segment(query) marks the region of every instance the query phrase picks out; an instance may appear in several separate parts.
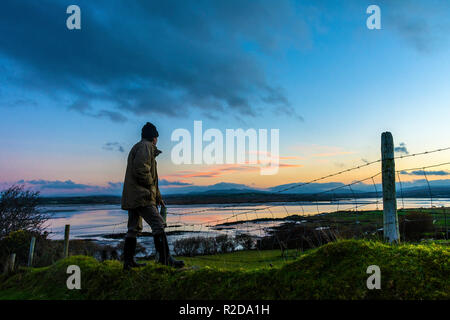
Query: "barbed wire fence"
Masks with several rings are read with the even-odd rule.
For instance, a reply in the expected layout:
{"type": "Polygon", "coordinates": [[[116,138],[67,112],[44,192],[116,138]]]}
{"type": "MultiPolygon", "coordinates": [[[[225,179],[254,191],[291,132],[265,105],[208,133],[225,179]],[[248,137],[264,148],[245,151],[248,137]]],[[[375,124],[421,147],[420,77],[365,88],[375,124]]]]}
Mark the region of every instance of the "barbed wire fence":
{"type": "MultiPolygon", "coordinates": [[[[371,206],[378,210],[381,197],[380,197],[375,179],[383,173],[379,172],[364,179],[359,180],[314,194],[306,194],[301,196],[309,199],[315,198],[314,202],[317,209],[316,218],[327,211],[320,211],[318,197],[323,194],[330,193],[334,195],[336,190],[348,188],[352,199],[353,208],[339,208],[342,199],[336,199],[336,208],[335,212],[343,211],[350,212],[357,212],[371,206]],[[357,195],[351,187],[369,180],[372,182],[375,192],[375,196],[372,201],[365,201],[361,203],[361,195],[357,195]]],[[[302,211],[300,217],[305,218],[304,206],[300,200],[295,202],[281,203],[275,204],[235,213],[230,217],[223,218],[201,223],[191,225],[191,226],[210,227],[217,229],[217,226],[231,225],[230,221],[231,217],[236,219],[235,223],[245,224],[246,228],[240,228],[249,232],[248,223],[259,221],[258,217],[255,219],[248,219],[249,214],[256,214],[260,211],[268,211],[273,218],[268,218],[269,221],[284,220],[292,216],[286,209],[286,204],[299,203],[302,211]],[[284,216],[279,215],[275,218],[271,208],[278,208],[282,207],[286,211],[284,216]],[[238,222],[237,218],[245,215],[245,217],[238,222]]],[[[347,172],[359,169],[366,166],[376,163],[381,162],[381,160],[377,160],[364,165],[349,169],[304,183],[282,189],[281,192],[313,183],[314,181],[318,181],[347,172]]],[[[394,159],[400,159],[449,150],[449,148],[445,148],[408,155],[395,157],[394,159]]],[[[365,235],[371,235],[378,234],[387,223],[380,222],[375,224],[375,229],[370,231],[364,231],[365,235]]],[[[192,211],[181,214],[187,215],[218,210],[229,207],[228,205],[217,208],[192,211]]],[[[270,239],[278,244],[281,250],[287,247],[276,234],[270,239]]],[[[401,210],[405,211],[405,199],[403,190],[403,186],[399,177],[399,183],[401,199],[403,206],[401,210]]],[[[335,231],[338,237],[340,236],[339,226],[336,216],[331,215],[334,221],[335,231]]],[[[429,179],[425,175],[430,195],[430,207],[433,208],[432,195],[429,179]]],[[[422,170],[435,167],[448,165],[450,163],[440,163],[435,165],[423,166],[422,170]]],[[[402,224],[406,225],[409,221],[414,223],[428,221],[417,219],[411,220],[403,219],[402,224]]],[[[326,241],[337,237],[335,235],[331,235],[323,232],[326,241]]],[[[447,239],[448,234],[445,213],[444,216],[444,226],[447,239]]],[[[396,171],[399,176],[405,172],[413,169],[404,169],[396,171]]],[[[326,230],[330,228],[328,225],[325,229],[320,225],[313,230],[326,230]]],[[[256,228],[261,233],[262,230],[267,231],[268,226],[256,228]]],[[[297,238],[288,238],[287,241],[297,240],[297,238]]],[[[440,217],[434,217],[435,221],[443,219],[440,217]]],[[[304,233],[298,238],[304,240],[304,233]]],[[[356,219],[355,223],[359,224],[362,222],[356,219]]],[[[333,212],[328,209],[328,213],[333,212]]],[[[189,235],[185,237],[189,240],[189,235]]],[[[383,217],[379,215],[380,220],[383,217]]],[[[321,245],[322,239],[319,239],[321,245]]],[[[295,215],[300,216],[297,212],[295,215]]]]}
{"type": "MultiPolygon", "coordinates": [[[[370,162],[313,179],[309,181],[279,188],[270,194],[289,194],[296,200],[272,202],[249,201],[243,204],[205,205],[195,210],[186,210],[186,206],[168,206],[167,224],[166,231],[172,252],[184,256],[196,256],[206,261],[213,255],[220,255],[224,267],[235,265],[245,259],[240,256],[232,256],[225,254],[233,251],[250,250],[255,253],[254,259],[263,262],[272,267],[279,259],[267,252],[280,251],[283,259],[289,259],[289,250],[293,251],[294,258],[304,251],[338,239],[353,238],[384,239],[383,232],[390,223],[383,220],[383,186],[382,181],[383,171],[376,171],[364,178],[315,192],[299,192],[302,188],[326,181],[332,178],[381,164],[383,159],[370,162]]],[[[431,222],[427,214],[432,216],[433,234],[434,238],[448,239],[447,209],[445,201],[441,201],[438,194],[433,194],[432,182],[429,178],[431,168],[443,168],[450,165],[450,162],[440,162],[413,168],[402,168],[395,171],[394,177],[397,190],[396,200],[398,208],[400,238],[407,239],[410,226],[431,222]],[[417,201],[411,201],[411,190],[404,189],[407,182],[402,176],[421,175],[427,187],[429,200],[418,207],[417,201]]],[[[124,237],[127,230],[127,217],[117,223],[103,224],[94,223],[87,226],[72,227],[70,231],[77,238],[95,238],[116,243],[124,237]]],[[[147,249],[146,256],[154,255],[154,248],[150,227],[145,224],[140,241],[147,249]]],[[[429,155],[449,151],[450,147],[397,156],[387,159],[392,161],[429,155]]],[[[66,232],[60,228],[49,231],[49,238],[61,239],[66,232]]]]}

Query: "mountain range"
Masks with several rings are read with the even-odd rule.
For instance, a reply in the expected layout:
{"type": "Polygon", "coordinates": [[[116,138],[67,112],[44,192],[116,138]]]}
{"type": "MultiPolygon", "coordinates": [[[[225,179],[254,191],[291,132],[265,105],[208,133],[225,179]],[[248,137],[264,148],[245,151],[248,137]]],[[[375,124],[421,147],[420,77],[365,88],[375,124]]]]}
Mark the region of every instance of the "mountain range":
{"type": "MultiPolygon", "coordinates": [[[[160,187],[161,191],[166,195],[185,194],[230,194],[247,193],[290,194],[311,194],[327,192],[339,194],[351,194],[355,193],[360,194],[374,194],[381,193],[382,189],[381,184],[375,184],[356,183],[350,186],[340,182],[316,183],[294,183],[279,185],[273,187],[263,188],[254,188],[244,184],[230,183],[221,182],[216,184],[205,186],[194,186],[194,185],[175,187],[168,187],[164,186],[160,187]]],[[[434,195],[437,191],[445,193],[450,192],[450,179],[438,180],[431,181],[428,185],[426,179],[397,183],[397,193],[409,194],[413,193],[418,194],[429,194],[430,188],[434,195]]]]}

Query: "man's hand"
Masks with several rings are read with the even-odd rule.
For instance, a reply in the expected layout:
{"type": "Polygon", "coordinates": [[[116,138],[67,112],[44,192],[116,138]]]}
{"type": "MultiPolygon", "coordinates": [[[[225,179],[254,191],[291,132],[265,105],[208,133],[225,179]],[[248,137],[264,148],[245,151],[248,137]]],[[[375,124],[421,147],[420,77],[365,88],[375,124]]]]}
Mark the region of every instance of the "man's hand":
{"type": "Polygon", "coordinates": [[[158,206],[159,205],[163,207],[165,207],[165,203],[161,197],[159,200],[158,206]]]}

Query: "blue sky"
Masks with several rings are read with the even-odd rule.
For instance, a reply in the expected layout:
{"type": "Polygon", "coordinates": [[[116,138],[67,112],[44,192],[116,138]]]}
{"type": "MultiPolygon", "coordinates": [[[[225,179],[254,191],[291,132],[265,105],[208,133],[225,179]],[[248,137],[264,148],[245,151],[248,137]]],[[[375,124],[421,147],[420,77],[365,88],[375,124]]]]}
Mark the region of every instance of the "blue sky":
{"type": "MultiPolygon", "coordinates": [[[[263,187],[302,181],[379,158],[379,142],[382,131],[392,131],[397,146],[404,142],[410,153],[448,146],[449,137],[450,63],[449,59],[450,3],[446,1],[133,1],[47,1],[3,1],[0,15],[0,184],[5,185],[21,181],[59,182],[61,193],[77,184],[109,189],[110,183],[120,183],[123,178],[128,150],[139,140],[141,126],[148,120],[157,125],[160,135],[159,147],[164,152],[159,158],[159,175],[168,181],[202,185],[231,182],[263,187]],[[193,120],[202,120],[204,128],[253,128],[280,129],[280,155],[287,158],[276,176],[261,176],[254,170],[226,170],[222,167],[202,165],[175,165],[170,161],[171,133],[178,128],[193,129],[193,120]],[[65,25],[66,6],[77,3],[82,13],[82,30],[68,30],[65,25]],[[372,3],[381,7],[381,30],[368,30],[366,9],[372,3]],[[214,172],[206,178],[203,172],[214,172]]],[[[411,159],[399,164],[399,169],[444,162],[449,154],[439,154],[423,159],[411,159]]],[[[345,182],[368,175],[368,169],[340,179],[345,182]]],[[[406,174],[406,180],[415,178],[406,174]]]]}

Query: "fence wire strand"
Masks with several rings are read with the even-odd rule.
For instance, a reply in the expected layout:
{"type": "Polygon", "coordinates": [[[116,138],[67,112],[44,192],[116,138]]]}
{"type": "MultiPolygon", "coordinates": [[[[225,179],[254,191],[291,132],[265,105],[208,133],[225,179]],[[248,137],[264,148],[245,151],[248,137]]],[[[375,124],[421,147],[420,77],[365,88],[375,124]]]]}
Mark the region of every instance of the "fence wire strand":
{"type": "MultiPolygon", "coordinates": [[[[335,207],[334,212],[352,212],[356,215],[367,207],[372,206],[378,211],[381,198],[375,179],[383,173],[379,172],[366,178],[358,180],[319,192],[309,193],[296,193],[296,201],[283,202],[272,204],[268,202],[259,202],[257,207],[248,209],[246,205],[240,205],[232,204],[208,206],[206,208],[192,211],[181,211],[170,209],[167,216],[167,227],[169,236],[172,232],[177,234],[178,239],[185,240],[190,239],[192,234],[205,237],[212,240],[219,235],[227,235],[234,228],[235,236],[245,233],[251,237],[252,241],[256,240],[255,248],[262,259],[261,247],[259,247],[264,239],[268,234],[272,234],[272,247],[278,246],[284,259],[289,242],[300,240],[302,251],[306,242],[310,247],[313,240],[306,235],[307,218],[333,212],[330,208],[335,207]],[[285,239],[280,238],[278,232],[269,233],[278,224],[274,222],[287,223],[290,216],[299,216],[299,223],[303,225],[303,233],[297,237],[290,235],[285,239]],[[374,201],[361,202],[361,194],[357,194],[353,187],[359,184],[364,184],[368,179],[374,187],[374,201]],[[200,219],[205,215],[209,215],[217,212],[220,218],[190,223],[185,221],[185,217],[192,217],[199,214],[200,219]],[[290,213],[286,206],[296,205],[300,208],[295,213],[290,213]],[[305,212],[305,203],[315,206],[315,214],[310,210],[305,212]],[[346,188],[351,191],[340,194],[335,192],[346,188]],[[233,227],[242,225],[242,230],[233,227]],[[345,194],[350,199],[345,202],[345,194]],[[328,198],[322,198],[327,194],[331,196],[328,198]],[[325,210],[321,209],[323,205],[325,210]]],[[[433,195],[426,169],[442,166],[450,165],[450,161],[417,168],[402,169],[396,171],[400,192],[402,206],[401,210],[407,210],[405,203],[404,187],[400,176],[416,170],[421,170],[427,184],[430,200],[430,207],[433,208],[433,195]]],[[[334,177],[370,166],[382,162],[382,158],[370,162],[330,174],[301,183],[275,190],[272,194],[278,194],[300,188],[334,177]]],[[[87,226],[75,227],[70,231],[78,232],[83,230],[108,228],[112,227],[112,235],[122,232],[126,229],[127,218],[119,223],[87,226]]],[[[316,223],[318,233],[313,232],[316,242],[320,244],[324,241],[334,241],[329,230],[330,226],[323,226],[319,218],[316,223]]],[[[397,156],[392,159],[402,159],[420,156],[450,150],[450,147],[428,151],[397,156]]],[[[335,238],[340,237],[344,230],[340,230],[336,214],[333,218],[332,230],[336,230],[335,238]]],[[[447,240],[448,235],[446,211],[444,206],[445,231],[447,240]]],[[[49,234],[62,235],[65,231],[50,231],[49,234]]],[[[380,232],[377,223],[374,230],[369,232],[380,232]]],[[[403,226],[410,221],[402,218],[403,226]]],[[[143,231],[147,231],[150,226],[145,226],[143,231]]],[[[354,223],[361,223],[357,219],[354,223]]]]}

